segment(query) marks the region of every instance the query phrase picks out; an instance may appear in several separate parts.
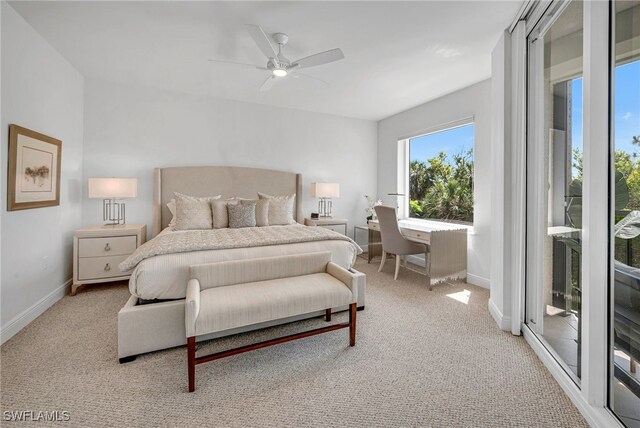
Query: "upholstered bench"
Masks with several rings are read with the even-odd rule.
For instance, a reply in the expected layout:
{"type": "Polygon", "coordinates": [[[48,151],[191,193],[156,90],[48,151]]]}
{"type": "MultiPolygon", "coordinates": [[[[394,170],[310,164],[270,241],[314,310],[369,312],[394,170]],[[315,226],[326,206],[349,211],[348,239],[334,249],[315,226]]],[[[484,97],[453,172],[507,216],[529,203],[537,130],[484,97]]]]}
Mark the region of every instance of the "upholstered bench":
{"type": "Polygon", "coordinates": [[[191,266],[186,296],[185,318],[188,354],[189,393],[195,390],[195,365],[284,342],[344,328],[350,328],[350,345],[355,346],[357,285],[361,273],[349,271],[331,262],[331,252],[318,252],[305,254],[204,264],[191,266]],[[195,358],[196,336],[203,335],[259,323],[325,310],[327,322],[331,320],[331,308],[349,306],[349,322],[337,324],[209,355],[195,358]]]}

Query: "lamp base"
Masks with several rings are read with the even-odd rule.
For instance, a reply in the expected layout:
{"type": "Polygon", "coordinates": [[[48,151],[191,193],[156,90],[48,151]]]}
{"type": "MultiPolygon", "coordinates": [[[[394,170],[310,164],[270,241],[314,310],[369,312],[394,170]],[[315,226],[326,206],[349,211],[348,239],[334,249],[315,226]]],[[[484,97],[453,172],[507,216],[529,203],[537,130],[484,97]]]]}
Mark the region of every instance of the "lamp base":
{"type": "Polygon", "coordinates": [[[331,217],[332,213],[332,202],[330,199],[326,198],[320,198],[319,202],[318,203],[318,209],[319,217],[328,218],[326,217],[331,217]]]}
{"type": "Polygon", "coordinates": [[[125,204],[121,202],[118,202],[114,199],[103,199],[103,221],[106,221],[105,226],[113,226],[122,225],[126,224],[126,213],[125,204]]]}

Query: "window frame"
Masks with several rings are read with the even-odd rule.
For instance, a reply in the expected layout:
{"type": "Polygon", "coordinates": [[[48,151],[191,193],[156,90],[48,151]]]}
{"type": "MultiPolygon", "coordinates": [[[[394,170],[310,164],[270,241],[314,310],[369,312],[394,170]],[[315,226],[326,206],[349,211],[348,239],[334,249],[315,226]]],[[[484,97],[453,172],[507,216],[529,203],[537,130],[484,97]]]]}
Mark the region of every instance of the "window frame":
{"type": "Polygon", "coordinates": [[[405,202],[398,205],[398,217],[405,220],[427,222],[439,222],[450,224],[454,222],[443,219],[427,219],[410,217],[409,176],[410,154],[410,141],[414,139],[447,131],[466,126],[473,125],[473,137],[472,158],[474,165],[472,194],[473,192],[474,215],[473,213],[474,220],[470,222],[464,222],[454,223],[473,228],[475,220],[475,192],[476,172],[475,168],[476,140],[477,133],[476,129],[475,116],[472,115],[456,120],[440,124],[404,135],[398,138],[398,162],[397,169],[398,173],[397,182],[397,193],[405,195],[405,202]]]}

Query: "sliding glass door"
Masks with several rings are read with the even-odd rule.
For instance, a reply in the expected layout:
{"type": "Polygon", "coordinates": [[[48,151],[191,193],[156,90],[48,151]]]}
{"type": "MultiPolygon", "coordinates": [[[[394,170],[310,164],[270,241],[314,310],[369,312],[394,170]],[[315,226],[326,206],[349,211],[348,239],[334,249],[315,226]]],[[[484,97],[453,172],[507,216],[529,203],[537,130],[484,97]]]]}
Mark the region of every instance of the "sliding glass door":
{"type": "Polygon", "coordinates": [[[556,0],[529,27],[527,38],[526,229],[525,325],[564,371],[569,384],[592,405],[608,406],[626,427],[640,428],[640,0],[618,0],[608,3],[556,0]]]}
{"type": "Polygon", "coordinates": [[[528,108],[529,112],[527,135],[527,254],[526,323],[576,383],[580,383],[581,374],[582,322],[581,282],[582,244],[582,163],[583,4],[580,0],[567,3],[559,2],[551,7],[528,36],[528,108]]]}
{"type": "Polygon", "coordinates": [[[610,408],[629,427],[640,427],[640,134],[640,1],[616,1],[614,5],[613,24],[613,58],[612,89],[613,95],[612,130],[614,178],[610,190],[615,205],[612,235],[613,247],[613,279],[611,287],[611,311],[610,395],[610,408]]]}

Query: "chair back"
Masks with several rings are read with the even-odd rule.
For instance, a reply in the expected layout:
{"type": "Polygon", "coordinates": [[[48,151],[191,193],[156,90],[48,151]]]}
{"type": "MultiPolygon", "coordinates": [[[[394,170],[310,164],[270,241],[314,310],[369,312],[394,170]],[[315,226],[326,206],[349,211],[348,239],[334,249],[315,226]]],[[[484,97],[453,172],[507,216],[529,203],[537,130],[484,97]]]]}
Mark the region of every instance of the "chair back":
{"type": "Polygon", "coordinates": [[[374,208],[379,221],[383,250],[389,253],[396,254],[404,254],[406,243],[406,239],[400,231],[397,219],[396,208],[387,206],[376,206],[374,208]]]}

